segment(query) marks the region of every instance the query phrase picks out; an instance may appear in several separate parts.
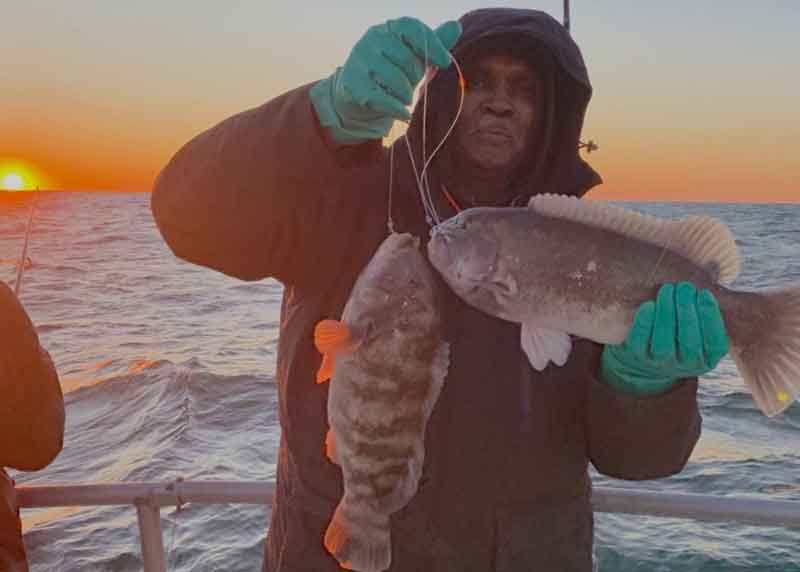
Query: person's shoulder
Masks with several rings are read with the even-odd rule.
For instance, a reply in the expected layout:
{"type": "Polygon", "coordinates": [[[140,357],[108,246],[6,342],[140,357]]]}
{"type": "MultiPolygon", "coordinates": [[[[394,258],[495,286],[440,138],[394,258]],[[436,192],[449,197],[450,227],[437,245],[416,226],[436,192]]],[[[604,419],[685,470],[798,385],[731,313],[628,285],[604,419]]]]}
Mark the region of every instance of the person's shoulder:
{"type": "Polygon", "coordinates": [[[36,334],[31,319],[23,305],[12,289],[4,282],[0,280],[0,344],[4,343],[14,345],[18,340],[21,345],[35,342],[36,334]]]}
{"type": "Polygon", "coordinates": [[[5,281],[0,280],[0,303],[4,306],[11,302],[16,302],[16,297],[11,289],[5,281]]]}

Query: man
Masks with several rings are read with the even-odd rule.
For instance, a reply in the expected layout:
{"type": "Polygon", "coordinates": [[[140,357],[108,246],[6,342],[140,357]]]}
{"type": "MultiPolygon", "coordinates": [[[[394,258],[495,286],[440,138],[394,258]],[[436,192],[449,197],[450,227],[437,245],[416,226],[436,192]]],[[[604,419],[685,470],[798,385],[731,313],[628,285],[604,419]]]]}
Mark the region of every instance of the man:
{"type": "MultiPolygon", "coordinates": [[[[339,565],[325,550],[321,539],[342,492],[341,471],[324,457],[327,387],[313,382],[321,360],[313,345],[313,328],[321,318],[338,318],[356,277],[385,236],[389,211],[395,229],[427,238],[428,228],[415,172],[444,137],[456,114],[460,86],[448,52],[464,67],[466,100],[455,130],[426,172],[434,209],[443,219],[468,206],[524,204],[532,194],[551,192],[581,196],[601,179],[578,155],[578,140],[591,88],[579,50],[562,26],[546,14],[530,10],[491,9],[474,11],[435,30],[407,17],[370,28],[354,47],[344,66],[322,81],[295,90],[227,120],[195,138],[179,151],[157,179],[151,203],[160,231],[177,256],[250,281],[272,276],[285,284],[277,371],[282,431],[277,480],[263,569],[270,572],[335,571],[339,565]],[[440,69],[427,87],[427,117],[423,122],[423,105],[416,105],[406,140],[398,139],[391,154],[380,144],[395,118],[405,119],[413,88],[423,77],[425,59],[440,69]]],[[[451,353],[449,375],[427,428],[425,465],[417,496],[392,517],[392,571],[589,571],[592,566],[592,519],[588,462],[607,475],[632,479],[664,477],[682,469],[699,436],[701,423],[696,404],[696,379],[677,379],[706,372],[710,363],[677,369],[678,352],[633,352],[626,344],[608,348],[577,340],[568,364],[534,372],[521,349],[519,327],[470,309],[443,287],[443,320],[451,353]]],[[[697,314],[693,287],[665,285],[657,301],[645,305],[634,330],[668,349],[680,324],[709,320],[697,314]]],[[[717,354],[698,361],[717,363],[717,354]]]]}
{"type": "Polygon", "coordinates": [[[2,467],[11,467],[18,470],[29,471],[42,469],[55,459],[62,448],[65,416],[63,398],[56,370],[48,353],[40,346],[37,334],[24,309],[6,284],[0,282],[0,413],[0,571],[24,572],[28,570],[13,482],[2,467]]]}

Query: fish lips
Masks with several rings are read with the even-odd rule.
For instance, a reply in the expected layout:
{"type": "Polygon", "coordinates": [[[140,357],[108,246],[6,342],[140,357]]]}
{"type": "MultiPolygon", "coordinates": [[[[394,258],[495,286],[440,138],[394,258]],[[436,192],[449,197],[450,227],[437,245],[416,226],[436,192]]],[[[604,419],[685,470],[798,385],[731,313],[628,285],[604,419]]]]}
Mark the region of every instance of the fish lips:
{"type": "Polygon", "coordinates": [[[472,290],[477,285],[484,281],[493,269],[498,257],[498,248],[490,241],[480,240],[473,236],[467,236],[467,231],[459,224],[459,220],[452,219],[439,227],[435,228],[427,245],[428,257],[432,265],[453,288],[472,290]]]}
{"type": "Polygon", "coordinates": [[[516,279],[508,272],[500,255],[500,246],[487,238],[479,239],[467,231],[461,217],[456,217],[435,228],[427,246],[429,260],[455,294],[470,305],[489,314],[513,321],[513,311],[514,301],[519,291],[516,279]]]}
{"type": "Polygon", "coordinates": [[[470,290],[478,286],[466,277],[461,270],[463,253],[462,251],[463,243],[447,231],[440,231],[433,234],[427,245],[428,258],[431,264],[449,287],[457,292],[462,293],[466,290],[470,290]]]}

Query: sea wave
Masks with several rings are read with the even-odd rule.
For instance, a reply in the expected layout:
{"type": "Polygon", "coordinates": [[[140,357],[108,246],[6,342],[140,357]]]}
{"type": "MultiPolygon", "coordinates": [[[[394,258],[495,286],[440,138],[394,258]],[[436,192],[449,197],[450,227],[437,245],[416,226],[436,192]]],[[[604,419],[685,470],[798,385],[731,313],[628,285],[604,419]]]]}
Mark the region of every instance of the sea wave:
{"type": "MultiPolygon", "coordinates": [[[[160,238],[149,211],[149,194],[42,193],[28,251],[35,266],[26,272],[21,297],[58,369],[66,393],[67,423],[64,450],[50,466],[39,472],[14,474],[19,484],[102,483],[188,479],[274,480],[279,437],[277,390],[274,379],[283,287],[274,280],[243,282],[178,260],[160,238]]],[[[732,360],[726,358],[715,371],[699,380],[699,402],[703,418],[703,434],[685,469],[675,476],[641,483],[615,480],[591,470],[597,485],[747,497],[798,500],[800,405],[770,420],[758,411],[732,360]]],[[[723,570],[727,571],[799,571],[796,531],[619,515],[597,515],[597,552],[600,572],[723,570]]],[[[32,572],[141,571],[135,511],[132,507],[86,507],[69,509],[22,511],[32,572]]],[[[259,569],[269,506],[190,505],[162,510],[169,569],[176,572],[249,571],[259,569]]],[[[740,243],[743,271],[733,284],[738,290],[787,284],[800,278],[799,242],[800,205],[671,204],[628,205],[659,216],[711,215],[724,219],[740,243]]],[[[0,258],[12,260],[20,255],[29,209],[28,196],[0,203],[0,258]]],[[[13,284],[15,267],[0,263],[0,276],[13,284]]]]}

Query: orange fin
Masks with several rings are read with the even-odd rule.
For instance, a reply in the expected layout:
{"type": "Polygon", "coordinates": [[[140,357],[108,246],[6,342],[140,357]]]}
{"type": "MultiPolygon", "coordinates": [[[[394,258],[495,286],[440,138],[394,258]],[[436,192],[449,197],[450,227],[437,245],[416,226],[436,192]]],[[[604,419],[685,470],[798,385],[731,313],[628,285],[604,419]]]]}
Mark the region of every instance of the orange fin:
{"type": "Polygon", "coordinates": [[[324,546],[339,562],[340,566],[346,570],[373,571],[382,571],[388,569],[391,563],[391,545],[389,516],[379,513],[370,514],[366,523],[351,521],[341,502],[335,510],[324,536],[324,546]]]}
{"type": "Polygon", "coordinates": [[[322,360],[320,367],[316,375],[316,383],[319,384],[325,383],[327,381],[331,378],[334,372],[334,360],[331,354],[324,354],[322,360]]]}
{"type": "Polygon", "coordinates": [[[336,464],[339,464],[337,458],[337,447],[335,437],[332,431],[332,429],[328,429],[325,439],[325,449],[326,455],[330,461],[336,464]]]}
{"type": "Polygon", "coordinates": [[[350,340],[350,332],[347,326],[343,323],[336,320],[326,319],[319,322],[316,326],[314,332],[314,342],[318,351],[323,354],[328,354],[348,344],[350,340]]]}
{"type": "Polygon", "coordinates": [[[352,347],[350,330],[345,324],[336,320],[326,319],[319,322],[316,326],[314,332],[314,344],[318,351],[323,354],[323,359],[316,377],[316,383],[323,383],[331,378],[334,372],[334,357],[336,352],[348,349],[352,347]]]}

